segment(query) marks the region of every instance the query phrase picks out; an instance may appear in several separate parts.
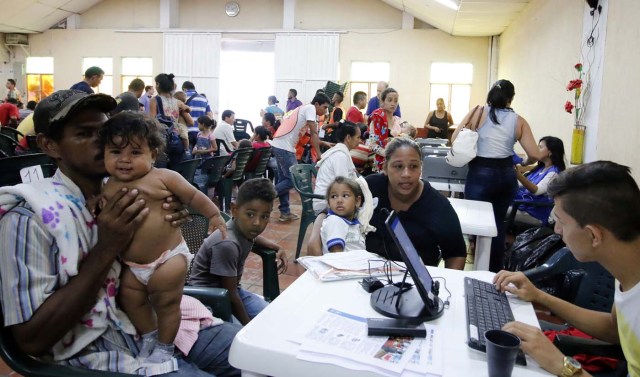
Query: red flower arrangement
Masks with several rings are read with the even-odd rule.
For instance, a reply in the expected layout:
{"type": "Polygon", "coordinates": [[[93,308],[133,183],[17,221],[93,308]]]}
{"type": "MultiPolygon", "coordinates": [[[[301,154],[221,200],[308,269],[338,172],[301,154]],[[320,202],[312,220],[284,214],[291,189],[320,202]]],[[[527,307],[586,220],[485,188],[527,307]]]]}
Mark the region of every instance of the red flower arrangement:
{"type": "Polygon", "coordinates": [[[567,91],[575,91],[574,95],[574,99],[573,103],[567,100],[564,106],[565,111],[571,114],[573,113],[573,109],[575,109],[576,124],[579,124],[581,119],[580,114],[583,105],[581,96],[582,88],[584,83],[582,79],[583,75],[582,67],[583,69],[582,63],[577,63],[574,67],[578,73],[578,79],[570,80],[566,88],[567,91]]]}

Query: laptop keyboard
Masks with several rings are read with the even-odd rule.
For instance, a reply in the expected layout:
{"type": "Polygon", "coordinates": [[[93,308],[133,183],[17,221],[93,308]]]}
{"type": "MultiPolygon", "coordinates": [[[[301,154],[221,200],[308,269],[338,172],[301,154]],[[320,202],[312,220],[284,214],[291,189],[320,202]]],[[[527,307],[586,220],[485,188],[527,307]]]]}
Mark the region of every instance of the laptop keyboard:
{"type": "MultiPolygon", "coordinates": [[[[486,352],[486,345],[484,337],[484,333],[488,330],[497,329],[501,329],[504,324],[514,320],[512,312],[507,298],[505,294],[496,290],[493,284],[468,277],[464,279],[467,317],[468,346],[474,349],[486,352]]],[[[515,362],[521,365],[526,365],[524,354],[520,351],[515,362]]]]}

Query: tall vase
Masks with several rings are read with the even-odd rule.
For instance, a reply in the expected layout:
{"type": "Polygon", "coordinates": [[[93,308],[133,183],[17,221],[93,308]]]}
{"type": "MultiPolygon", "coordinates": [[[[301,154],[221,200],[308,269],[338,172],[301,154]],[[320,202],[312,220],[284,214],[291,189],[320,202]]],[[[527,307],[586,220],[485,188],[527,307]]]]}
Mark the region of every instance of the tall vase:
{"type": "Polygon", "coordinates": [[[572,137],[572,145],[570,163],[573,165],[582,164],[584,161],[584,147],[586,126],[577,123],[574,127],[572,137]]]}

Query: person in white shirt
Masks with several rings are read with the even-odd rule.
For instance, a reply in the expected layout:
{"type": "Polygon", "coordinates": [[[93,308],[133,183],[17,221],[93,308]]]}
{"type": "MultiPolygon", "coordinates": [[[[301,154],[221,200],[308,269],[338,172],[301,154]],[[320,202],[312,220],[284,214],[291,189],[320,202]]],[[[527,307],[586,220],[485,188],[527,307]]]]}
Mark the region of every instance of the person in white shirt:
{"type": "Polygon", "coordinates": [[[360,250],[366,250],[365,239],[360,227],[360,223],[357,217],[358,211],[363,203],[364,195],[359,183],[354,180],[340,176],[335,178],[330,184],[326,192],[327,201],[329,208],[328,216],[323,220],[321,230],[322,251],[324,255],[330,252],[338,252],[360,250]]]}
{"type": "MultiPolygon", "coordinates": [[[[359,145],[361,138],[361,131],[354,123],[346,121],[341,121],[335,131],[338,142],[335,146],[326,151],[316,165],[318,172],[315,183],[314,194],[325,195],[329,184],[334,181],[336,177],[341,176],[352,179],[357,179],[357,172],[349,151],[355,148],[359,145]]],[[[317,215],[327,208],[327,200],[313,199],[313,208],[317,215]]]]}
{"type": "Polygon", "coordinates": [[[310,131],[312,147],[316,150],[318,158],[321,158],[321,152],[319,146],[319,140],[317,128],[317,117],[326,113],[330,100],[323,92],[315,95],[311,103],[297,108],[285,116],[277,130],[274,138],[271,142],[273,155],[276,159],[278,167],[278,173],[276,177],[276,189],[279,199],[280,221],[289,221],[297,219],[298,216],[290,212],[289,199],[289,191],[293,187],[293,183],[289,168],[297,163],[295,152],[295,147],[298,142],[300,135],[300,131],[303,127],[308,126],[310,131]]]}
{"type": "Polygon", "coordinates": [[[225,110],[222,114],[222,120],[214,130],[213,135],[215,139],[219,139],[224,141],[231,151],[228,152],[222,145],[220,149],[219,147],[220,156],[226,156],[230,154],[230,152],[237,148],[238,144],[233,133],[233,125],[235,121],[235,113],[230,110],[225,110]]]}

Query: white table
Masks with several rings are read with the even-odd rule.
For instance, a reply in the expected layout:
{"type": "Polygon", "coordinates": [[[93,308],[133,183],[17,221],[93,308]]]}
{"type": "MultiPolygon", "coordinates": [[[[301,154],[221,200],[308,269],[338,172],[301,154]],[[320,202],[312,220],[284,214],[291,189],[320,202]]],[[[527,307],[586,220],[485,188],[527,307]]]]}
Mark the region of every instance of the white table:
{"type": "MultiPolygon", "coordinates": [[[[238,333],[232,344],[229,359],[230,363],[243,371],[242,376],[309,377],[356,377],[373,376],[371,372],[350,370],[334,365],[315,363],[296,359],[298,346],[287,340],[300,326],[307,327],[313,324],[319,314],[331,308],[362,317],[381,317],[369,305],[370,295],[363,290],[356,280],[323,283],[314,279],[308,271],[300,277],[263,311],[238,333]]],[[[459,271],[433,267],[428,267],[433,277],[446,277],[446,286],[451,292],[450,306],[441,317],[430,323],[437,324],[443,338],[443,377],[474,376],[483,377],[488,376],[486,354],[467,347],[466,314],[463,283],[463,276],[469,276],[488,281],[492,280],[493,274],[487,271],[459,271]]],[[[511,296],[510,302],[514,316],[517,320],[537,326],[538,322],[531,304],[511,296]]],[[[533,360],[527,357],[527,367],[516,365],[512,375],[521,377],[548,376],[533,360]]],[[[447,295],[441,280],[441,296],[444,300],[447,295]]]]}
{"type": "Polygon", "coordinates": [[[452,198],[448,198],[450,202],[457,214],[460,222],[463,234],[472,235],[476,235],[476,243],[474,267],[475,270],[488,270],[489,266],[492,237],[497,236],[497,230],[491,203],[487,202],[452,198]]]}

